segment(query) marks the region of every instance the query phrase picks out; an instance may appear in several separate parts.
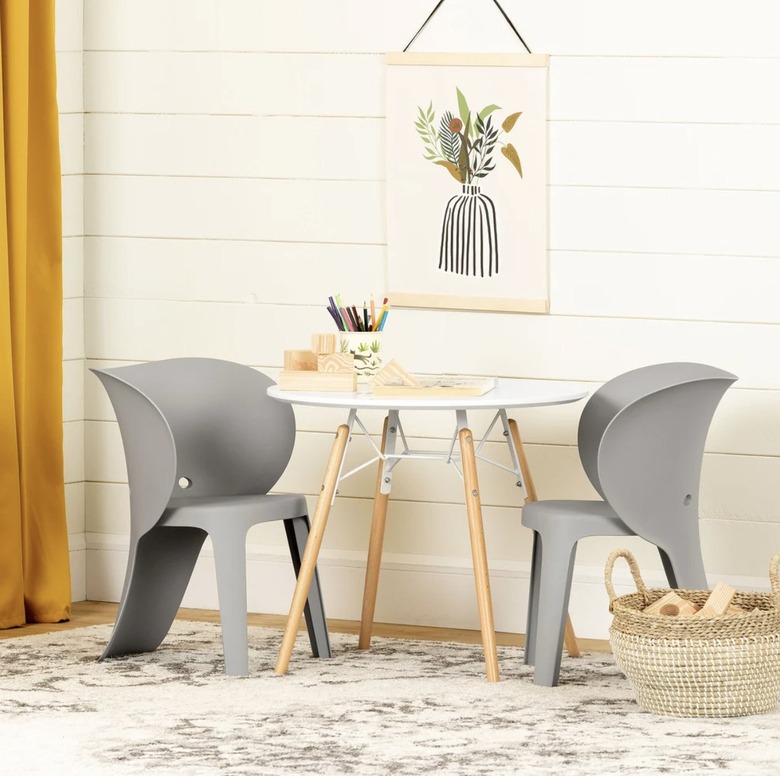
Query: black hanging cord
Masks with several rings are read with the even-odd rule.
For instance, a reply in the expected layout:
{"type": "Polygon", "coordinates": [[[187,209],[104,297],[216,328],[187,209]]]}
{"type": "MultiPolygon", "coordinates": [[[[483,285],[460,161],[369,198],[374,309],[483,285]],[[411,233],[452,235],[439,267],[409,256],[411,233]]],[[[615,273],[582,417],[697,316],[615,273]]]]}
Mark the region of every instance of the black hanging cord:
{"type": "MultiPolygon", "coordinates": [[[[403,51],[406,52],[439,9],[446,0],[439,0],[429,15],[421,26],[404,48],[403,51]]],[[[492,0],[512,30],[528,52],[529,54],[532,53],[530,49],[503,8],[497,0],[492,0]]]]}

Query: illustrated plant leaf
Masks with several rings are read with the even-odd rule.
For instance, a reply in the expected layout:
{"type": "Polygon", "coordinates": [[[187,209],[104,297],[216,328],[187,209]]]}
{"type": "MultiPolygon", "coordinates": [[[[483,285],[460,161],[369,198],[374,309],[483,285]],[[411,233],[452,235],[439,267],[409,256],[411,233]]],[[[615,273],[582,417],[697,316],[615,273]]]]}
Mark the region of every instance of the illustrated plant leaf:
{"type": "Polygon", "coordinates": [[[461,141],[460,135],[454,132],[450,129],[450,125],[453,119],[453,115],[450,111],[446,111],[443,115],[440,123],[439,136],[443,154],[452,164],[457,164],[459,156],[461,141]]]}
{"type": "Polygon", "coordinates": [[[452,162],[443,160],[439,160],[434,163],[443,167],[459,182],[463,182],[460,173],[459,168],[452,162]]]}
{"type": "Polygon", "coordinates": [[[521,178],[523,177],[522,167],[518,153],[512,144],[508,144],[500,149],[502,153],[517,170],[521,178]]]}
{"type": "Polygon", "coordinates": [[[470,128],[470,116],[468,113],[464,124],[463,139],[459,153],[458,162],[458,167],[460,174],[462,183],[470,183],[471,169],[469,157],[469,148],[468,139],[470,128]]]}
{"type": "MultiPolygon", "coordinates": [[[[460,117],[465,127],[469,119],[470,111],[465,97],[460,90],[456,87],[458,106],[460,117]]],[[[464,137],[469,136],[465,132],[464,137]]]]}
{"type": "Polygon", "coordinates": [[[492,104],[487,106],[480,111],[478,115],[478,119],[485,120],[490,114],[496,110],[500,110],[502,106],[492,104]]]}
{"type": "Polygon", "coordinates": [[[522,112],[517,112],[512,114],[505,118],[502,124],[502,129],[506,132],[510,132],[514,126],[518,119],[522,114],[522,112]]]}
{"type": "Polygon", "coordinates": [[[482,117],[478,115],[475,122],[476,135],[481,138],[484,134],[485,130],[485,125],[482,117]]]}

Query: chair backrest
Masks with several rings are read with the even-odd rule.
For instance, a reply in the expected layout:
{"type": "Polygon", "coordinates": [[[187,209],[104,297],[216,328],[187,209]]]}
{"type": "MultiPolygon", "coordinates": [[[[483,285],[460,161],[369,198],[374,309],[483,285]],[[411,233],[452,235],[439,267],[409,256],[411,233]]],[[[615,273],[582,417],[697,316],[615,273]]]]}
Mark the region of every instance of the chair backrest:
{"type": "Polygon", "coordinates": [[[593,486],[635,533],[662,548],[668,547],[681,533],[698,535],[699,484],[705,441],[713,415],[724,393],[737,377],[730,373],[707,365],[694,363],[663,363],[632,370],[609,381],[594,393],[584,408],[579,426],[578,443],[582,464],[593,486]]]}
{"type": "Polygon", "coordinates": [[[180,358],[94,371],[107,390],[119,423],[127,463],[134,526],[142,535],[156,523],[171,498],[263,494],[270,490],[285,470],[291,455],[295,438],[295,422],[292,408],[267,397],[266,390],[273,382],[270,378],[244,365],[222,360],[202,358],[180,358]]]}

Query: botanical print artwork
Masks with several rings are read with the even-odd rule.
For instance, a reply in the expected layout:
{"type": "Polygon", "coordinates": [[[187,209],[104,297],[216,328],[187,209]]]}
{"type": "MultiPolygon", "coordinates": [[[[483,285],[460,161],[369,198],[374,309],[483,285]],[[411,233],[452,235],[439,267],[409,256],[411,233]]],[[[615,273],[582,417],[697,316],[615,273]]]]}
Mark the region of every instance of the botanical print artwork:
{"type": "Polygon", "coordinates": [[[387,256],[387,291],[395,307],[545,313],[549,311],[548,232],[547,225],[547,87],[549,58],[545,55],[496,53],[406,52],[386,54],[385,193],[387,256]]]}
{"type": "Polygon", "coordinates": [[[463,92],[456,87],[458,117],[450,110],[445,110],[438,121],[432,100],[426,109],[418,106],[415,128],[424,146],[424,158],[442,168],[461,185],[461,193],[451,197],[446,206],[441,227],[438,270],[472,276],[489,277],[499,273],[499,243],[496,210],[493,200],[481,191],[479,181],[487,177],[496,167],[494,156],[497,144],[503,156],[522,178],[523,172],[519,154],[513,143],[503,142],[501,137],[511,132],[523,111],[513,112],[506,116],[498,127],[496,123],[501,106],[490,104],[478,111],[472,111],[463,92]]]}

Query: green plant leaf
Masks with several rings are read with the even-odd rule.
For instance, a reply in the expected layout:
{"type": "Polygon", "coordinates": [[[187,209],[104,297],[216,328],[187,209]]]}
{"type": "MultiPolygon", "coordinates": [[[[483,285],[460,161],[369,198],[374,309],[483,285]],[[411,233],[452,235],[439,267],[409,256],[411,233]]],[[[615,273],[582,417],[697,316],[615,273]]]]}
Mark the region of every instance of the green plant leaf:
{"type": "Polygon", "coordinates": [[[506,146],[501,148],[501,152],[517,170],[521,178],[523,177],[522,167],[518,153],[512,144],[507,144],[506,146]]]}
{"type": "MultiPolygon", "coordinates": [[[[460,90],[456,87],[457,98],[460,117],[465,128],[469,122],[470,111],[465,97],[460,90]]],[[[466,137],[468,133],[464,133],[464,137],[466,137]]]]}
{"type": "Polygon", "coordinates": [[[456,165],[449,161],[441,160],[434,163],[441,166],[443,166],[458,182],[462,182],[462,180],[459,169],[456,165]]]}
{"type": "Polygon", "coordinates": [[[500,110],[501,108],[500,106],[493,104],[487,106],[480,111],[478,115],[479,119],[483,121],[493,112],[496,110],[500,110]]]}
{"type": "Polygon", "coordinates": [[[510,132],[518,119],[522,114],[522,112],[516,112],[506,117],[502,123],[502,128],[504,132],[510,132]]]}
{"type": "Polygon", "coordinates": [[[439,131],[439,137],[444,157],[457,166],[459,155],[461,140],[460,135],[451,131],[449,127],[454,117],[450,111],[446,111],[443,115],[441,119],[439,131]]]}

